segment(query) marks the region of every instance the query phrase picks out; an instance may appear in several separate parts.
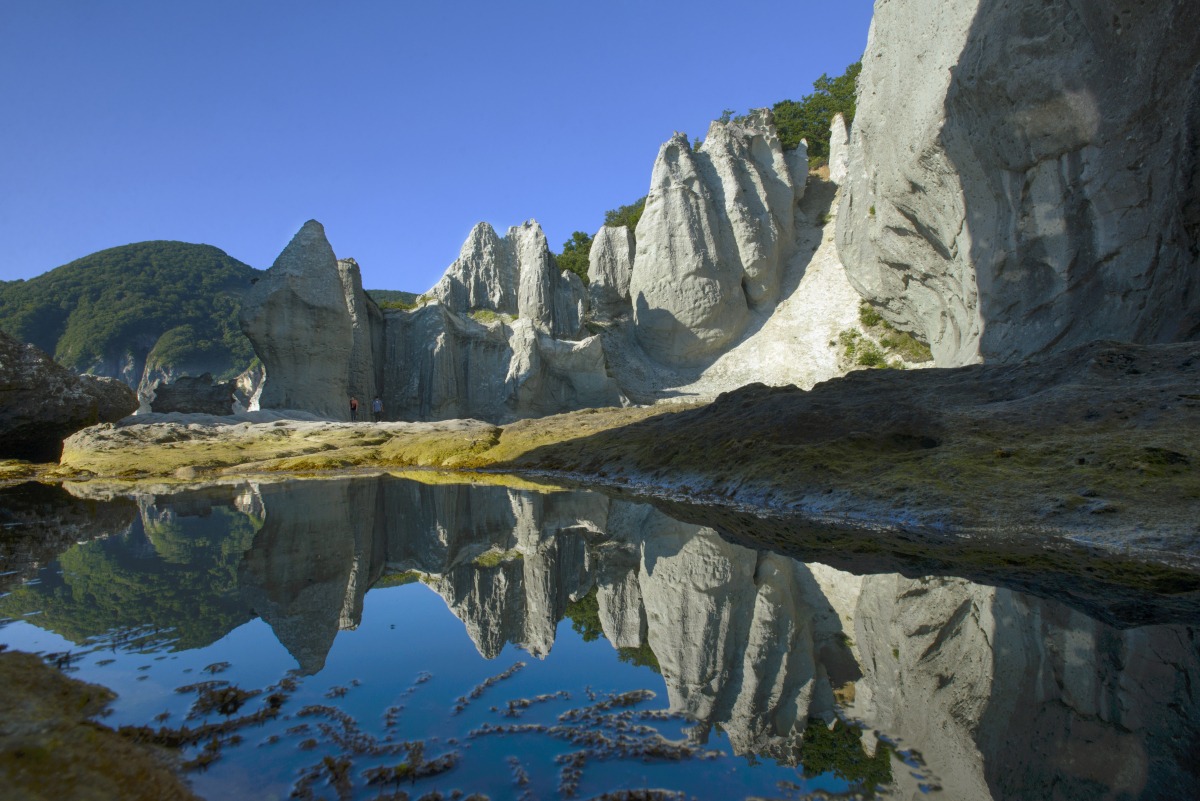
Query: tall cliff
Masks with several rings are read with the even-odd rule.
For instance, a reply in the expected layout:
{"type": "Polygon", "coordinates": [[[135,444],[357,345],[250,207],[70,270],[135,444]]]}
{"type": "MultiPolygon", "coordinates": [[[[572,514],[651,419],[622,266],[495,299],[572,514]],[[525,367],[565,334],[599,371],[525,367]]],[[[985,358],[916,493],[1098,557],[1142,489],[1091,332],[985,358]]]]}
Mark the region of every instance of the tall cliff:
{"type": "Polygon", "coordinates": [[[848,185],[837,224],[840,251],[854,286],[892,322],[928,339],[939,365],[954,366],[981,360],[1017,360],[1101,338],[1153,343],[1200,335],[1200,38],[1200,6],[1188,0],[1148,4],[1133,0],[1014,2],[987,0],[878,2],[861,74],[850,149],[848,185]]]}

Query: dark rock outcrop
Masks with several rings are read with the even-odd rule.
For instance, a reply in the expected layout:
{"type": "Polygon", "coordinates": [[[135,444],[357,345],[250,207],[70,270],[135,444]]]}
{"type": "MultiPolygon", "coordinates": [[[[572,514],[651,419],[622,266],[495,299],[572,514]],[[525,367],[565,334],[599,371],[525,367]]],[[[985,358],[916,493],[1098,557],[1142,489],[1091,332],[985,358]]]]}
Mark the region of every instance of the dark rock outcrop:
{"type": "Polygon", "coordinates": [[[77,375],[56,363],[46,354],[32,345],[23,345],[0,331],[0,456],[45,462],[57,460],[61,454],[63,439],[81,429],[99,422],[114,422],[136,411],[139,403],[132,390],[116,379],[77,375]]]}
{"type": "Polygon", "coordinates": [[[180,412],[185,413],[200,413],[216,415],[231,415],[236,386],[234,381],[222,382],[214,382],[211,374],[206,373],[200,376],[182,376],[173,382],[158,385],[153,388],[154,398],[151,402],[151,411],[158,413],[180,412]]]}

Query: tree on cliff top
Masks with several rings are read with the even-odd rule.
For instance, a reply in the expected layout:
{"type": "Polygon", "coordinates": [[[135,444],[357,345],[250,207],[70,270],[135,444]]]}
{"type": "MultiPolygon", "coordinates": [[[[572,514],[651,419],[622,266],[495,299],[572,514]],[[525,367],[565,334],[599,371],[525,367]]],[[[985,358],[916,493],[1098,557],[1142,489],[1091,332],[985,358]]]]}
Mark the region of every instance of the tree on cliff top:
{"type": "Polygon", "coordinates": [[[829,157],[830,124],[837,113],[842,113],[848,128],[853,120],[856,108],[856,89],[858,76],[861,71],[861,62],[855,62],[847,67],[842,76],[831,78],[824,73],[813,84],[815,91],[802,97],[800,101],[784,100],[776,103],[773,108],[777,131],[784,150],[795,149],[803,138],[808,141],[808,155],[810,166],[815,167],[827,162],[829,157]]]}

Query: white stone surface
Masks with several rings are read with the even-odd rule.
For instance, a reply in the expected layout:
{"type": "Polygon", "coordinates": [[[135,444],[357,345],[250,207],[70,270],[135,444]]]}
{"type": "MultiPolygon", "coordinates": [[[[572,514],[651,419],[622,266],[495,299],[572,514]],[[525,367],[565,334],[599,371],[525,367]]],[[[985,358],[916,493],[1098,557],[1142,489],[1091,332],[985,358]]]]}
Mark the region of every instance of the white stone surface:
{"type": "Polygon", "coordinates": [[[1190,0],[1012,3],[878,1],[862,69],[850,147],[850,165],[839,225],[839,248],[855,286],[893,323],[929,341],[939,367],[986,360],[1014,361],[1100,339],[1153,343],[1194,337],[1200,328],[1200,273],[1194,268],[1200,247],[1200,148],[1200,6],[1190,0]]]}
{"type": "Polygon", "coordinates": [[[803,188],[793,185],[792,171],[778,141],[770,112],[763,109],[742,122],[712,123],[705,143],[694,151],[684,134],[677,134],[662,146],[656,159],[645,209],[637,228],[637,248],[630,285],[637,340],[653,359],[667,366],[694,366],[709,360],[744,333],[752,307],[770,307],[777,300],[781,268],[793,249],[793,208],[803,188]]]}
{"type": "Polygon", "coordinates": [[[349,389],[348,370],[354,347],[354,334],[337,260],[320,223],[311,219],[302,227],[263,277],[248,292],[241,307],[240,323],[265,368],[267,376],[260,396],[260,406],[270,409],[299,409],[334,419],[349,419],[349,389]]]}

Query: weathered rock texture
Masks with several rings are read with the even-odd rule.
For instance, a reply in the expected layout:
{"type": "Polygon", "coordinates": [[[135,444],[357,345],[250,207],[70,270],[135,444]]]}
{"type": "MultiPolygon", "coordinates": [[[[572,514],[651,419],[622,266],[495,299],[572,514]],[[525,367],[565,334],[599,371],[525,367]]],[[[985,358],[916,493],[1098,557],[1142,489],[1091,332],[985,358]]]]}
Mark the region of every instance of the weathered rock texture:
{"type": "Polygon", "coordinates": [[[61,453],[63,439],[81,429],[99,422],[114,422],[136,411],[139,403],[132,390],[116,379],[76,374],[57,364],[46,354],[32,345],[24,345],[0,331],[0,456],[38,461],[57,461],[61,453]]]}
{"type": "Polygon", "coordinates": [[[460,315],[483,311],[529,319],[538,329],[557,337],[575,338],[579,333],[586,306],[586,293],[578,277],[559,269],[550,251],[543,231],[535,220],[510,228],[502,239],[487,223],[479,223],[470,233],[457,259],[428,294],[449,310],[460,315]]]}
{"type": "Polygon", "coordinates": [[[588,296],[593,310],[610,316],[628,310],[630,306],[629,288],[635,253],[635,241],[633,233],[627,226],[603,226],[593,239],[589,255],[588,286],[588,296]]]}
{"type": "Polygon", "coordinates": [[[303,410],[339,420],[349,419],[349,397],[356,396],[364,410],[378,389],[377,350],[382,348],[382,334],[375,329],[382,317],[377,307],[363,292],[356,262],[352,260],[339,264],[320,224],[312,219],[304,225],[259,282],[246,295],[239,320],[267,372],[259,399],[261,408],[303,410]]]}
{"type": "Polygon", "coordinates": [[[588,299],[580,278],[557,267],[540,225],[531,221],[511,228],[502,239],[484,222],[472,230],[459,256],[428,294],[438,302],[410,311],[390,311],[386,318],[386,334],[382,359],[384,400],[390,414],[400,420],[433,420],[473,418],[496,422],[596,406],[620,405],[625,399],[608,373],[599,337],[580,337],[588,299]]]}
{"type": "Polygon", "coordinates": [[[260,281],[250,290],[243,303],[240,320],[242,328],[251,341],[268,374],[259,401],[263,408],[294,409],[309,411],[336,419],[348,419],[349,381],[347,366],[351,364],[354,341],[353,323],[348,311],[337,260],[320,223],[310,220],[303,226],[260,281]]]}
{"type": "Polygon", "coordinates": [[[536,327],[532,320],[480,322],[436,304],[410,312],[389,312],[387,316],[383,398],[390,415],[402,420],[440,420],[456,418],[473,418],[496,422],[596,406],[622,405],[624,400],[615,382],[607,375],[602,347],[598,336],[579,340],[556,339],[536,327]]]}
{"type": "Polygon", "coordinates": [[[236,385],[234,381],[222,382],[214,382],[211,374],[206,373],[200,376],[182,376],[170,383],[162,383],[153,387],[154,398],[151,402],[151,411],[158,413],[168,413],[173,412],[227,415],[232,413],[236,385]]]}
{"type": "Polygon", "coordinates": [[[741,122],[713,122],[704,143],[694,151],[684,134],[677,134],[661,148],[654,167],[649,195],[637,231],[637,252],[629,285],[638,340],[652,358],[668,364],[699,364],[711,359],[744,331],[752,307],[768,306],[778,299],[780,271],[794,247],[794,210],[807,174],[794,177],[776,135],[770,111],[760,110],[741,122]]]}
{"type": "Polygon", "coordinates": [[[843,115],[839,113],[833,116],[831,124],[829,152],[829,181],[839,185],[843,184],[848,174],[849,142],[849,135],[843,115]]]}
{"type": "Polygon", "coordinates": [[[928,339],[939,365],[959,365],[981,360],[1013,360],[1102,338],[1151,343],[1193,338],[1200,332],[1200,42],[1200,6],[1187,0],[1146,4],[1133,0],[1018,2],[878,2],[861,76],[850,153],[849,187],[839,220],[839,248],[855,285],[889,320],[928,339]]]}
{"type": "Polygon", "coordinates": [[[359,266],[353,258],[337,261],[338,270],[352,330],[352,346],[348,377],[348,391],[351,396],[358,398],[363,409],[368,410],[371,400],[382,391],[382,361],[384,345],[383,328],[383,316],[377,305],[363,290],[359,266]]]}

